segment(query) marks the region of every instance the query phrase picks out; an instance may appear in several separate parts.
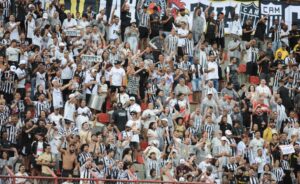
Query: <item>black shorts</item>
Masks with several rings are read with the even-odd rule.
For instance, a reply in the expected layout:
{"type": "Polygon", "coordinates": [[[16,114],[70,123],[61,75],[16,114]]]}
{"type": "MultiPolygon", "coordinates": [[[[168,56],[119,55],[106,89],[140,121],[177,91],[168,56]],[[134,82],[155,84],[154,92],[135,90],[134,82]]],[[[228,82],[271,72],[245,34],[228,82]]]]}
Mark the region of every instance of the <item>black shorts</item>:
{"type": "Polygon", "coordinates": [[[221,38],[217,38],[217,43],[219,47],[220,45],[223,50],[225,47],[225,38],[223,37],[221,38]]]}
{"type": "Polygon", "coordinates": [[[139,27],[139,31],[140,35],[138,36],[142,39],[143,38],[148,38],[149,32],[148,28],[144,27],[139,27]]]}
{"type": "Polygon", "coordinates": [[[130,148],[134,150],[138,150],[139,148],[139,143],[137,142],[130,142],[130,148]]]}
{"type": "Polygon", "coordinates": [[[110,86],[111,92],[116,92],[116,90],[120,91],[120,87],[122,86],[110,86]]]}

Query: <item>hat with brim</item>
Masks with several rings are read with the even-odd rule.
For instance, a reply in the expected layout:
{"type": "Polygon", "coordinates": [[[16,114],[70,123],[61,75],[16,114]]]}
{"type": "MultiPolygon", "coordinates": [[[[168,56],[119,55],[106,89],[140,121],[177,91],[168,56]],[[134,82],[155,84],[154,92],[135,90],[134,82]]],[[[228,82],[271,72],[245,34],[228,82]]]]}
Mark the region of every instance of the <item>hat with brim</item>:
{"type": "Polygon", "coordinates": [[[21,60],[19,64],[20,65],[26,65],[27,63],[27,61],[25,60],[21,60]]]}

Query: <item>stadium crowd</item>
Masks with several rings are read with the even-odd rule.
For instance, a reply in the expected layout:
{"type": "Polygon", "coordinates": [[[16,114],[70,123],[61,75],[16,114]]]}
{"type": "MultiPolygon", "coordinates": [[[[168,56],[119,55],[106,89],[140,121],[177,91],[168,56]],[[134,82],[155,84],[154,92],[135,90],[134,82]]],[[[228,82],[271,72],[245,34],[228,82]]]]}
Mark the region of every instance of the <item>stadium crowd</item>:
{"type": "MultiPolygon", "coordinates": [[[[283,20],[273,20],[273,26],[267,30],[268,17],[262,17],[255,25],[250,18],[242,25],[239,15],[232,12],[228,33],[225,34],[224,13],[211,11],[213,4],[204,9],[196,6],[191,23],[185,9],[179,9],[175,16],[168,7],[164,16],[160,12],[160,7],[154,7],[150,10],[141,0],[137,7],[138,16],[131,14],[127,1],[122,5],[120,16],[116,16],[114,8],[108,19],[105,8],[94,13],[92,6],[82,13],[71,14],[58,0],[46,1],[17,0],[13,3],[9,0],[1,0],[0,5],[0,108],[1,146],[0,171],[3,176],[8,174],[7,167],[14,171],[16,176],[51,176],[51,170],[58,176],[67,177],[59,183],[98,183],[93,181],[73,181],[73,178],[91,178],[106,179],[170,181],[234,184],[265,184],[300,183],[300,129],[298,116],[300,112],[300,33],[296,22],[289,28],[283,20]]],[[[22,184],[39,183],[48,184],[54,181],[46,179],[37,179],[17,178],[15,183],[22,184]]],[[[11,183],[11,180],[2,178],[0,184],[11,183]]]]}

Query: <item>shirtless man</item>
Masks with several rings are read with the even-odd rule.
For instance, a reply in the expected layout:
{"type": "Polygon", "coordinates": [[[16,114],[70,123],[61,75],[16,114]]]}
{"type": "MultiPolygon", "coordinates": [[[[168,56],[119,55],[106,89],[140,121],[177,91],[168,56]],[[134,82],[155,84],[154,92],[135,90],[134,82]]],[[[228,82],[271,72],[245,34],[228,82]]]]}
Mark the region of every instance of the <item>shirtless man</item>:
{"type": "Polygon", "coordinates": [[[61,147],[61,143],[58,148],[62,155],[62,177],[69,177],[69,175],[73,175],[73,170],[77,170],[78,172],[79,166],[79,165],[77,161],[77,156],[75,152],[75,146],[74,144],[70,144],[66,150],[62,148],[61,147]]]}

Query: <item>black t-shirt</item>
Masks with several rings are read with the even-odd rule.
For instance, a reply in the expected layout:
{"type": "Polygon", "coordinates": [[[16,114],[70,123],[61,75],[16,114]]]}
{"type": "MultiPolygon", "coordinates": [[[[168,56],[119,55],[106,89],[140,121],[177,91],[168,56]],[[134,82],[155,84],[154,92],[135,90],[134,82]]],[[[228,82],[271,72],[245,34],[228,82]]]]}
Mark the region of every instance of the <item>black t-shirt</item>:
{"type": "Polygon", "coordinates": [[[243,176],[236,175],[235,177],[237,181],[237,184],[247,184],[249,180],[249,176],[247,176],[241,175],[243,176]]]}
{"type": "Polygon", "coordinates": [[[266,24],[261,22],[260,21],[257,25],[256,30],[254,37],[258,38],[262,41],[264,41],[265,34],[266,28],[266,24]]]}
{"type": "MultiPolygon", "coordinates": [[[[146,69],[141,70],[138,74],[140,77],[140,87],[143,87],[146,83],[148,79],[149,74],[146,69]]],[[[137,71],[139,68],[136,68],[137,71]]]]}
{"type": "Polygon", "coordinates": [[[130,26],[131,17],[131,13],[128,11],[122,11],[121,14],[121,26],[127,28],[125,27],[130,26]]]}
{"type": "Polygon", "coordinates": [[[119,130],[120,131],[121,131],[125,130],[125,126],[127,122],[128,118],[127,117],[127,111],[123,109],[117,109],[119,110],[115,110],[112,115],[112,118],[114,121],[119,130]]]}
{"type": "Polygon", "coordinates": [[[291,30],[289,33],[291,37],[289,38],[289,42],[291,49],[293,49],[295,45],[296,45],[298,40],[300,37],[300,31],[298,30],[291,30]]]}
{"type": "MultiPolygon", "coordinates": [[[[153,22],[155,23],[151,23],[151,30],[154,31],[152,30],[157,31],[160,29],[160,23],[158,22],[153,22]]],[[[153,20],[159,21],[160,19],[159,15],[157,13],[153,13],[150,17],[150,20],[153,21],[155,21],[153,20]]]]}
{"type": "MultiPolygon", "coordinates": [[[[172,29],[173,25],[172,25],[174,22],[174,17],[172,17],[164,24],[163,25],[163,31],[165,31],[170,32],[172,29]]],[[[168,19],[169,17],[165,15],[162,17],[162,19],[163,21],[168,19]]]]}
{"type": "Polygon", "coordinates": [[[215,38],[215,36],[216,22],[217,21],[212,18],[208,18],[207,21],[207,31],[206,36],[209,38],[215,38]]]}
{"type": "MultiPolygon", "coordinates": [[[[246,33],[243,32],[242,35],[242,40],[245,41],[250,41],[252,32],[246,33]]],[[[253,30],[252,25],[250,25],[244,24],[242,27],[243,30],[246,29],[246,31],[252,30],[252,28],[253,30]]]]}
{"type": "Polygon", "coordinates": [[[260,63],[261,69],[261,73],[263,73],[268,74],[269,72],[269,60],[263,60],[261,64],[260,63]]]}

